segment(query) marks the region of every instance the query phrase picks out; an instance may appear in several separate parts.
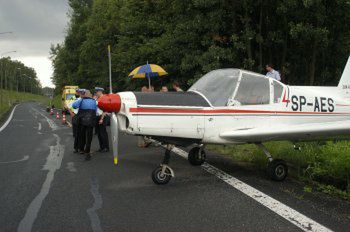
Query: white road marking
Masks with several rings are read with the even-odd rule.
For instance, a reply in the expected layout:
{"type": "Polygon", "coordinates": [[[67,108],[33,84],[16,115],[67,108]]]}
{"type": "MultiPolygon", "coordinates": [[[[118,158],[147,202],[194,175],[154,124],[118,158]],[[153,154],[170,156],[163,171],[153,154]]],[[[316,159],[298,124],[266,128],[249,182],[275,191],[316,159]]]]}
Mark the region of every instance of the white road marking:
{"type": "MultiPolygon", "coordinates": [[[[205,162],[201,167],[206,171],[211,174],[212,174],[221,180],[253,199],[287,220],[298,227],[305,231],[315,231],[319,232],[324,231],[333,231],[328,228],[320,224],[286,205],[271,197],[258,190],[234,177],[215,167],[205,162]]],[[[185,151],[176,147],[172,151],[182,157],[187,159],[188,153],[185,151]]]]}
{"type": "Polygon", "coordinates": [[[58,127],[57,126],[54,121],[49,118],[45,115],[41,113],[41,112],[34,108],[31,108],[34,110],[38,113],[45,118],[48,123],[50,128],[53,130],[57,130],[58,127]]]}
{"type": "Polygon", "coordinates": [[[38,126],[38,131],[40,131],[42,127],[41,123],[39,121],[38,126]]]}
{"type": "Polygon", "coordinates": [[[74,165],[74,162],[69,162],[68,161],[67,166],[66,168],[71,172],[76,172],[77,171],[74,165]]]}
{"type": "Polygon", "coordinates": [[[9,161],[0,162],[0,164],[3,164],[16,163],[28,160],[29,159],[29,155],[24,156],[22,159],[19,160],[9,161]]]}
{"type": "Polygon", "coordinates": [[[16,105],[13,109],[10,115],[6,121],[0,128],[0,132],[5,129],[10,122],[13,116],[15,110],[18,105],[16,105]]]}
{"type": "Polygon", "coordinates": [[[33,200],[30,204],[26,211],[26,212],[17,229],[18,232],[30,232],[36,219],[43,202],[48,194],[50,190],[52,181],[54,180],[54,175],[56,170],[60,169],[64,153],[64,146],[60,144],[61,139],[58,135],[54,134],[56,141],[56,146],[50,146],[50,153],[47,158],[46,162],[42,170],[48,170],[45,181],[44,182],[39,193],[33,200]]]}

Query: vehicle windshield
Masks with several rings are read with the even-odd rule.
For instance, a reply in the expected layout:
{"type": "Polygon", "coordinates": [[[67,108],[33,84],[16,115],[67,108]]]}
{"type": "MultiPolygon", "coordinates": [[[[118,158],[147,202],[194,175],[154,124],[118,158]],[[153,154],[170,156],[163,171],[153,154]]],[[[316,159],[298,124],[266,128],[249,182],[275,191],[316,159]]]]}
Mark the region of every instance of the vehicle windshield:
{"type": "Polygon", "coordinates": [[[212,71],[205,75],[196,82],[188,91],[196,91],[204,95],[210,102],[214,106],[226,106],[234,91],[236,87],[240,74],[240,70],[236,69],[223,69],[217,70],[212,71]]]}
{"type": "Polygon", "coordinates": [[[70,100],[74,98],[73,97],[76,95],[74,94],[66,94],[66,100],[70,100]]]}

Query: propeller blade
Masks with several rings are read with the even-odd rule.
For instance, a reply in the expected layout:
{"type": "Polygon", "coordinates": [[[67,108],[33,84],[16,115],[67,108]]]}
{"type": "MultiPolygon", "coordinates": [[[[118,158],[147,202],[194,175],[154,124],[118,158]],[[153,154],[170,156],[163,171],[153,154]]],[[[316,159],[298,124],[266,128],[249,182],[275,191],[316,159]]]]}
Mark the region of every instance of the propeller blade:
{"type": "Polygon", "coordinates": [[[118,157],[119,153],[118,146],[118,139],[119,132],[118,121],[117,117],[115,113],[112,113],[111,116],[111,126],[112,144],[112,149],[114,160],[114,164],[118,164],[118,157]]]}

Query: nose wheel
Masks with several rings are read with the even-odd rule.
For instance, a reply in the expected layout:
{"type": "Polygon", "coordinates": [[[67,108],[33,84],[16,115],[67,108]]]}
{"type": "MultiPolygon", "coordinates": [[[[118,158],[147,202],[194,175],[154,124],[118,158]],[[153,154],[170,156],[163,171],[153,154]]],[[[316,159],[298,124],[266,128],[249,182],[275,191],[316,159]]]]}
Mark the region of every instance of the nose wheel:
{"type": "Polygon", "coordinates": [[[164,185],[168,183],[174,175],[174,171],[168,166],[170,159],[170,154],[173,147],[172,145],[167,145],[164,157],[162,164],[160,164],[160,166],[154,169],[151,176],[154,183],[160,185],[164,185]]]}
{"type": "Polygon", "coordinates": [[[173,175],[173,172],[169,166],[165,165],[161,165],[155,169],[154,170],[152,173],[152,178],[153,182],[159,185],[164,185],[168,183],[171,179],[173,175]]]}
{"type": "Polygon", "coordinates": [[[206,156],[204,149],[201,147],[195,147],[191,149],[188,154],[188,160],[191,165],[196,166],[202,165],[205,162],[206,156]]]}

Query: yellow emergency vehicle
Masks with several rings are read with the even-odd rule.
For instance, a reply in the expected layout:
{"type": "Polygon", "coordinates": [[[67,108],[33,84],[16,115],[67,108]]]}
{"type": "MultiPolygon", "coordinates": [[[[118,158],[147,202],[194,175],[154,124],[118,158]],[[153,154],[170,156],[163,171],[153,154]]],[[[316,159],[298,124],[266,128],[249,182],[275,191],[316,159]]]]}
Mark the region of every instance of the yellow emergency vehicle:
{"type": "Polygon", "coordinates": [[[76,86],[64,86],[62,90],[62,112],[64,112],[68,113],[68,108],[69,104],[70,104],[75,100],[75,96],[76,90],[80,87],[76,86]]]}

